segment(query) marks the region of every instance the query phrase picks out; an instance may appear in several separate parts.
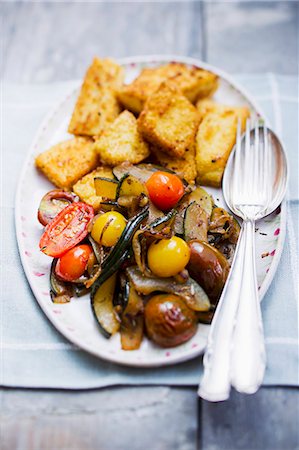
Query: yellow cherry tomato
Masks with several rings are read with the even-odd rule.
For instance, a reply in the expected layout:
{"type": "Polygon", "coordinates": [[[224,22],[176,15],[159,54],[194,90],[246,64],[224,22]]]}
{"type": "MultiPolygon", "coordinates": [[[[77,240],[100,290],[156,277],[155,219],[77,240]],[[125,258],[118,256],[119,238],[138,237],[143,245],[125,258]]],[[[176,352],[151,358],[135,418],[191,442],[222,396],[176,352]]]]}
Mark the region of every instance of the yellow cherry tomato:
{"type": "Polygon", "coordinates": [[[182,271],[188,263],[190,258],[190,250],[186,242],[180,238],[175,236],[170,239],[163,239],[155,242],[150,245],[147,256],[148,260],[148,265],[151,271],[158,277],[170,277],[175,275],[182,271]]]}
{"type": "Polygon", "coordinates": [[[115,245],[119,239],[126,225],[126,220],[123,215],[115,211],[111,211],[103,214],[98,217],[95,221],[92,228],[91,235],[94,240],[100,244],[109,247],[111,247],[115,245]]]}

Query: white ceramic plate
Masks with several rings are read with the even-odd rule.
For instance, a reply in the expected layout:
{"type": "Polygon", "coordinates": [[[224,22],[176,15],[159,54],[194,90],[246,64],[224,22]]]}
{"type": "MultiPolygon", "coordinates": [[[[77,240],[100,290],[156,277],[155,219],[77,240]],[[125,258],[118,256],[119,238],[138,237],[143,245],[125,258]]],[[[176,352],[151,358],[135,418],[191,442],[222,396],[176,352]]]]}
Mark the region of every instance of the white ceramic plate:
{"type": "MultiPolygon", "coordinates": [[[[209,326],[199,324],[197,333],[191,340],[180,346],[168,350],[158,347],[145,338],[139,350],[126,352],[121,349],[119,333],[108,340],[102,336],[92,313],[88,296],[73,299],[69,304],[64,305],[52,304],[49,293],[49,275],[51,259],[40,252],[38,244],[43,229],[37,220],[37,210],[41,197],[54,186],[34,168],[34,159],[36,155],[58,142],[68,138],[67,128],[80,87],[79,81],[78,87],[67,95],[62,102],[47,118],[41,126],[30,149],[20,177],[16,200],[16,214],[15,218],[18,244],[22,262],[28,281],[40,306],[48,318],[61,333],[74,344],[90,353],[107,360],[126,365],[144,367],[152,367],[172,364],[191,359],[202,353],[205,348],[209,326]]],[[[258,224],[256,254],[258,281],[262,298],[274,276],[282,250],[286,225],[285,205],[283,203],[280,209],[258,224]]],[[[215,96],[216,101],[232,105],[247,105],[253,113],[265,117],[253,98],[229,76],[216,68],[194,59],[171,56],[153,56],[133,58],[119,61],[125,68],[127,82],[131,81],[143,67],[159,65],[172,61],[177,61],[207,69],[220,75],[220,86],[215,96]]],[[[224,205],[221,189],[206,189],[212,194],[219,205],[224,205]]]]}

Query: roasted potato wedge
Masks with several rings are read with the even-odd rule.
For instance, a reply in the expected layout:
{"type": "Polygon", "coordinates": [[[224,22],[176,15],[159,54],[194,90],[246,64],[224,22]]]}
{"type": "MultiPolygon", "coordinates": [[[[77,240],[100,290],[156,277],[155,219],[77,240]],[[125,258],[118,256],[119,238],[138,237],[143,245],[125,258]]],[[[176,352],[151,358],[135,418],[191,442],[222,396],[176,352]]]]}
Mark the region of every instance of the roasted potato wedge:
{"type": "Polygon", "coordinates": [[[96,212],[99,208],[102,197],[96,195],[95,185],[94,182],[94,178],[97,177],[113,178],[113,174],[111,168],[104,166],[99,166],[94,170],[86,175],[77,182],[73,187],[73,191],[79,196],[80,200],[92,206],[96,212]]]}
{"type": "Polygon", "coordinates": [[[186,150],[193,145],[199,122],[199,116],[195,107],[177,89],[173,83],[163,83],[159,88],[147,101],[143,110],[138,119],[138,128],[146,140],[172,157],[183,157],[186,150]]]}
{"type": "Polygon", "coordinates": [[[203,117],[198,130],[196,138],[196,161],[198,176],[198,180],[199,184],[209,186],[220,187],[223,173],[227,160],[236,140],[236,134],[238,119],[242,120],[241,121],[242,130],[245,128],[246,120],[250,115],[248,108],[244,107],[226,107],[222,105],[217,105],[214,110],[206,113],[203,117]]]}
{"type": "Polygon", "coordinates": [[[104,164],[112,165],[117,165],[127,161],[135,164],[140,162],[148,156],[149,156],[149,148],[147,143],[143,139],[137,128],[137,121],[134,115],[128,111],[123,111],[116,119],[102,134],[95,142],[94,147],[98,153],[101,160],[104,164]]]}
{"type": "Polygon", "coordinates": [[[88,173],[98,165],[98,156],[94,148],[93,140],[83,137],[76,137],[74,138],[55,145],[48,150],[38,155],[35,160],[36,165],[53,184],[61,188],[70,189],[80,178],[88,173]]]}
{"type": "Polygon", "coordinates": [[[154,68],[146,68],[142,70],[140,74],[131,84],[123,86],[118,92],[118,98],[124,107],[135,113],[139,114],[142,110],[146,101],[158,88],[163,81],[171,80],[192,103],[199,98],[203,98],[212,94],[218,88],[218,78],[215,74],[193,66],[191,67],[181,63],[174,62],[154,68]]]}
{"type": "Polygon", "coordinates": [[[123,79],[123,68],[110,59],[103,59],[95,58],[86,73],[83,83],[69,126],[68,131],[75,135],[99,136],[103,130],[117,117],[121,110],[120,106],[117,100],[115,91],[122,85],[123,79]]]}

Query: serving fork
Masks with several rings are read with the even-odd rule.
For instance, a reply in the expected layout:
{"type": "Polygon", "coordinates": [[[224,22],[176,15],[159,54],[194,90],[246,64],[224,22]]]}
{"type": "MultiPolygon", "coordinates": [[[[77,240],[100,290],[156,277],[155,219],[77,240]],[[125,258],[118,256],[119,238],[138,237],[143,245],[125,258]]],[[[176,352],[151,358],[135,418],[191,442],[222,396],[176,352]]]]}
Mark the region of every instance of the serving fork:
{"type": "Polygon", "coordinates": [[[229,396],[231,384],[240,392],[255,393],[263,381],[266,361],[262,319],[257,282],[255,260],[255,222],[273,212],[281,202],[285,194],[287,181],[287,166],[286,159],[282,146],[274,133],[264,125],[260,125],[257,121],[252,125],[251,120],[247,120],[245,134],[241,136],[241,125],[238,121],[236,144],[228,161],[223,180],[223,192],[226,203],[234,214],[243,220],[234,259],[229,276],[220,299],[212,322],[206,351],[204,357],[204,375],[197,394],[210,401],[226,400],[229,396]]]}

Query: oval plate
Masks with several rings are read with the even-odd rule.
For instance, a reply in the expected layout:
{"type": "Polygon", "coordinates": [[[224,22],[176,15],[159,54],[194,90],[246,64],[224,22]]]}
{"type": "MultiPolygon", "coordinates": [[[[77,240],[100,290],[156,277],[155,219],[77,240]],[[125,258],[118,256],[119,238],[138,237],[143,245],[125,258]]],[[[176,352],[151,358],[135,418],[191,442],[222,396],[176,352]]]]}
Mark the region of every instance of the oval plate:
{"type": "MultiPolygon", "coordinates": [[[[82,83],[78,82],[78,87],[68,94],[63,101],[44,121],[37,133],[22,171],[19,182],[16,199],[15,219],[18,245],[23,266],[31,288],[41,308],[57,330],[76,346],[100,358],[125,365],[140,367],[152,367],[172,364],[191,359],[203,353],[206,345],[209,326],[199,324],[196,335],[185,344],[168,350],[158,347],[144,337],[140,350],[126,351],[121,350],[119,333],[108,340],[102,336],[92,313],[88,296],[73,299],[69,304],[64,305],[52,304],[49,293],[49,276],[51,259],[40,252],[38,244],[43,229],[37,220],[37,211],[40,200],[45,193],[53,188],[52,184],[36,170],[34,163],[35,156],[53,145],[70,137],[66,130],[82,83]]],[[[118,61],[126,70],[126,82],[132,81],[143,67],[159,65],[174,61],[196,66],[217,73],[220,78],[220,86],[214,98],[219,102],[231,105],[248,105],[253,115],[258,115],[267,120],[259,107],[247,92],[227,74],[214,67],[195,59],[172,56],[150,56],[125,59],[118,61]]],[[[284,202],[277,211],[257,224],[256,245],[257,272],[261,298],[264,296],[275,274],[282,251],[286,226],[286,210],[284,202]]],[[[207,189],[219,205],[225,206],[221,189],[207,189]]]]}

